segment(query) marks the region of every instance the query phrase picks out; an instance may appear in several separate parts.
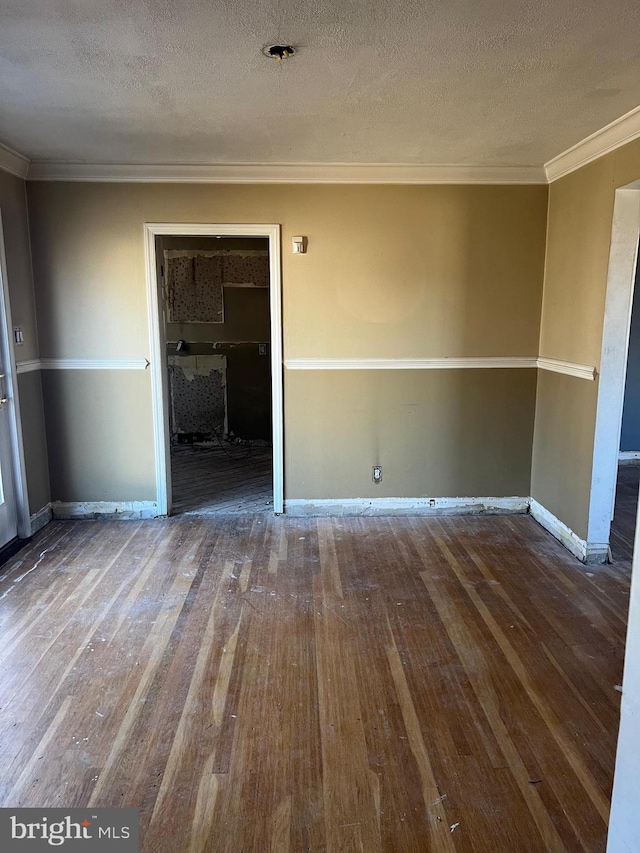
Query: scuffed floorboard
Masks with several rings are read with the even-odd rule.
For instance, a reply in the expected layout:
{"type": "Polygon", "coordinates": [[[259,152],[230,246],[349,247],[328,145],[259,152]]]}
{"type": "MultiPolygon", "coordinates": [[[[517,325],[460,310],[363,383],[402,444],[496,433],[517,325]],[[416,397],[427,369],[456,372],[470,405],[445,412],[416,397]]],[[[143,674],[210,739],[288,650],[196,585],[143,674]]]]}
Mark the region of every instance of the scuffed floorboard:
{"type": "Polygon", "coordinates": [[[529,517],[287,519],[261,515],[124,522],[53,522],[9,565],[0,580],[0,806],[134,806],[140,809],[144,853],[379,851],[529,853],[603,853],[616,743],[629,578],[628,566],[583,567],[529,517]]]}
{"type": "Polygon", "coordinates": [[[271,512],[273,507],[272,448],[256,443],[249,448],[231,446],[224,449],[218,445],[210,446],[178,446],[171,449],[173,506],[172,511],[175,515],[222,515],[271,512]]]}
{"type": "Polygon", "coordinates": [[[615,562],[630,562],[633,555],[633,546],[636,523],[639,484],[640,480],[640,465],[630,464],[625,464],[618,467],[618,471],[614,518],[612,522],[610,540],[612,555],[615,562]]]}

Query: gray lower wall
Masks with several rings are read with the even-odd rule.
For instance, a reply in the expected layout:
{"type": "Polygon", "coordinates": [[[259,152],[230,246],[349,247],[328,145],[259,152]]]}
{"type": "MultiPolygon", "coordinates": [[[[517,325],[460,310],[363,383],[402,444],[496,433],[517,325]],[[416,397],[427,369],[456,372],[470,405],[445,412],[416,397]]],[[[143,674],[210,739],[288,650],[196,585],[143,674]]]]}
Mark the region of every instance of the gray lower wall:
{"type": "MultiPolygon", "coordinates": [[[[531,460],[536,389],[536,370],[447,370],[285,371],[285,490],[287,498],[529,496],[531,460]],[[383,482],[378,486],[371,482],[371,466],[383,465],[383,482]],[[298,413],[295,419],[287,415],[287,407],[293,405],[298,413]],[[326,418],[331,418],[331,430],[326,429],[326,418]]],[[[155,482],[148,472],[154,469],[149,378],[147,371],[64,370],[43,372],[52,501],[155,500],[155,482]],[[106,434],[103,426],[106,421],[120,425],[106,434]]]]}
{"type": "Polygon", "coordinates": [[[410,497],[529,496],[531,461],[537,371],[513,369],[393,370],[285,371],[285,492],[287,499],[410,497]],[[383,466],[383,481],[378,486],[372,482],[372,465],[383,466]],[[288,407],[295,407],[296,417],[287,416],[288,407]]]}
{"type": "Polygon", "coordinates": [[[536,408],[531,488],[531,496],[561,520],[581,538],[587,538],[591,477],[590,458],[592,459],[598,382],[540,370],[539,375],[536,408]]]}
{"type": "Polygon", "coordinates": [[[53,501],[133,501],[155,500],[156,496],[150,380],[148,370],[44,370],[42,376],[47,433],[51,497],[53,501]]]}
{"type": "Polygon", "coordinates": [[[48,462],[47,457],[45,423],[42,393],[41,371],[34,371],[18,375],[18,390],[23,431],[23,440],[29,501],[29,510],[32,515],[49,503],[50,499],[48,462]]]}

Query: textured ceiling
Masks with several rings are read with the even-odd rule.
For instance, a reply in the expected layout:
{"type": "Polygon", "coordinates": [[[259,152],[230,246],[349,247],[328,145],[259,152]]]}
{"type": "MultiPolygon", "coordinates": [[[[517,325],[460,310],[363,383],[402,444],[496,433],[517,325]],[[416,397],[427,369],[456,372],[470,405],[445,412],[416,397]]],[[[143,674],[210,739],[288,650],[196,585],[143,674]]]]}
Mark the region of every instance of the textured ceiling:
{"type": "Polygon", "coordinates": [[[0,140],[35,160],[116,163],[326,162],[539,165],[640,103],[640,7],[637,0],[341,0],[21,0],[0,0],[0,140]],[[299,54],[280,65],[260,55],[260,47],[275,40],[296,45],[299,54]]]}

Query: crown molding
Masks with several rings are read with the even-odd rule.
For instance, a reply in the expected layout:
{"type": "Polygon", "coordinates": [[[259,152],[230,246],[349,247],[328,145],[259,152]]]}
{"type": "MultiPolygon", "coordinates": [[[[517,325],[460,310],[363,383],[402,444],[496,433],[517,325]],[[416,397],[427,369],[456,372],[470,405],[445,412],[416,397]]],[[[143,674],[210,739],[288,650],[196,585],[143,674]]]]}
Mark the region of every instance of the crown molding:
{"type": "Polygon", "coordinates": [[[400,184],[543,184],[547,183],[544,168],[536,166],[429,165],[424,164],[266,163],[225,163],[204,165],[188,164],[148,165],[31,162],[27,177],[31,181],[116,182],[207,183],[277,183],[400,184]]]}
{"type": "Polygon", "coordinates": [[[25,156],[0,142],[0,169],[1,169],[23,179],[26,179],[31,161],[25,156]]]}
{"type": "Polygon", "coordinates": [[[229,163],[207,164],[107,164],[56,162],[34,162],[0,142],[0,168],[31,181],[178,183],[207,183],[396,184],[548,184],[640,137],[640,105],[551,159],[542,166],[531,165],[519,166],[493,165],[370,163],[229,163]]]}
{"type": "Polygon", "coordinates": [[[640,137],[640,106],[605,126],[547,162],[544,167],[547,178],[550,183],[576,170],[598,158],[640,137]]]}

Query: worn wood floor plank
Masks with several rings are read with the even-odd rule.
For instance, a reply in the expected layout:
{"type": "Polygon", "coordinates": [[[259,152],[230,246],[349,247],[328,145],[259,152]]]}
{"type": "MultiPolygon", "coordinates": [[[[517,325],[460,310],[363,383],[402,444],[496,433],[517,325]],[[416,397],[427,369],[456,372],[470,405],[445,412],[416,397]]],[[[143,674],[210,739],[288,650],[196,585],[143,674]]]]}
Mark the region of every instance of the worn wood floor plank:
{"type": "Polygon", "coordinates": [[[586,568],[573,559],[529,517],[286,519],[257,513],[133,522],[53,523],[9,564],[0,580],[0,805],[134,806],[140,809],[143,853],[342,853],[346,851],[416,853],[604,853],[616,738],[630,564],[586,568]]]}
{"type": "Polygon", "coordinates": [[[225,514],[243,514],[266,512],[272,510],[273,490],[273,479],[272,474],[273,456],[271,447],[256,443],[248,449],[244,447],[211,445],[175,446],[171,451],[173,513],[177,515],[225,514]]]}

